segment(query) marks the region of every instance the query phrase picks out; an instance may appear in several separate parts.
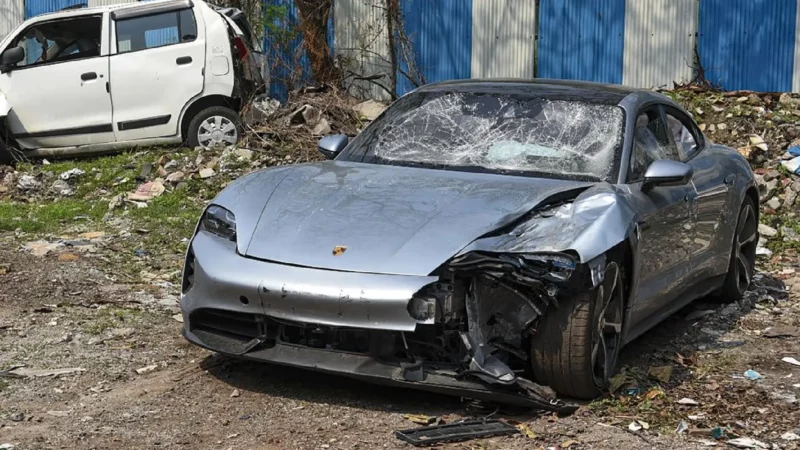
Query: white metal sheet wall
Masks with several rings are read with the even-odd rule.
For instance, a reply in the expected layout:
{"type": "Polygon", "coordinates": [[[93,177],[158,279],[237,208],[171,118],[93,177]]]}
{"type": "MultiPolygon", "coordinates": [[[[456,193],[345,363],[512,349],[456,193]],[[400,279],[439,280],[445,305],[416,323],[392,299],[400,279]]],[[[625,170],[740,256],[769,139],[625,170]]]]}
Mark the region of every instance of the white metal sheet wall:
{"type": "Polygon", "coordinates": [[[475,78],[493,78],[497,77],[534,78],[536,19],[535,1],[505,0],[473,0],[473,18],[471,76],[475,78]]]}
{"type": "Polygon", "coordinates": [[[137,0],[88,0],[88,6],[90,7],[115,5],[135,2],[137,0]]]}
{"type": "Polygon", "coordinates": [[[693,50],[698,28],[698,0],[626,0],[623,70],[623,84],[643,88],[663,87],[672,88],[672,81],[681,82],[690,80],[693,75],[691,65],[694,57],[693,50]]]}
{"type": "Polygon", "coordinates": [[[795,41],[794,54],[793,77],[793,81],[792,92],[800,92],[800,0],[797,0],[797,9],[795,23],[795,41]]]}
{"type": "Polygon", "coordinates": [[[24,0],[0,0],[0,41],[24,21],[25,13],[24,0]]]}
{"type": "MultiPolygon", "coordinates": [[[[377,82],[391,90],[390,74],[391,70],[389,51],[388,32],[386,27],[385,8],[385,0],[335,0],[334,5],[334,50],[336,57],[341,59],[347,69],[361,76],[384,75],[377,82]]],[[[359,97],[386,100],[390,98],[389,93],[370,81],[354,81],[350,89],[351,93],[359,97]]]]}

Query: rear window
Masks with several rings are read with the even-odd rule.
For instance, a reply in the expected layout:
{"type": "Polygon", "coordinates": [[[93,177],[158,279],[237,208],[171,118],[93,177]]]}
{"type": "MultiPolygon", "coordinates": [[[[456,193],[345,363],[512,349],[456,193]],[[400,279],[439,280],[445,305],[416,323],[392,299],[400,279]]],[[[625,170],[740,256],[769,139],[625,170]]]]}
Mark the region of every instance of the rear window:
{"type": "Polygon", "coordinates": [[[117,53],[125,53],[194,41],[197,37],[197,28],[194,16],[191,9],[176,11],[118,21],[116,22],[117,40],[117,53]]]}

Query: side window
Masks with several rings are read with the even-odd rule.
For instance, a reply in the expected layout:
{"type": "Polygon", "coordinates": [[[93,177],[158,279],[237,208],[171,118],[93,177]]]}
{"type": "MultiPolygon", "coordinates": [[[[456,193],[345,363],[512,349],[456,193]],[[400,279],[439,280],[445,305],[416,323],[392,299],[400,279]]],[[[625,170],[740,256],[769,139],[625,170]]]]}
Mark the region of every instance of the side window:
{"type": "Polygon", "coordinates": [[[125,53],[194,41],[197,37],[197,28],[194,15],[191,9],[180,10],[159,14],[116,21],[117,53],[125,53]]]}
{"type": "Polygon", "coordinates": [[[697,149],[697,144],[695,139],[690,130],[686,127],[682,121],[668,113],[666,114],[668,125],[673,137],[673,140],[677,146],[680,156],[681,161],[685,161],[690,158],[697,149]]]}
{"type": "Polygon", "coordinates": [[[99,56],[102,32],[102,16],[89,16],[79,18],[39,23],[27,29],[17,37],[13,45],[24,47],[26,58],[16,66],[18,67],[27,67],[50,63],[54,63],[99,56]]]}
{"type": "Polygon", "coordinates": [[[634,133],[634,137],[629,174],[629,182],[634,182],[642,179],[646,170],[653,161],[663,159],[680,159],[676,148],[671,141],[667,127],[658,108],[651,108],[639,114],[636,121],[634,133]]]}

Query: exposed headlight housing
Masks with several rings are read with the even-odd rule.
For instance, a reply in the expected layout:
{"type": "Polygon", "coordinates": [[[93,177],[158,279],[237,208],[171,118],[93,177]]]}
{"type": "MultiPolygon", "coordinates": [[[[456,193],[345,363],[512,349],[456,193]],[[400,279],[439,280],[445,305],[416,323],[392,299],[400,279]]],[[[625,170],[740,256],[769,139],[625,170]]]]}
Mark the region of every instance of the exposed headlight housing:
{"type": "Polygon", "coordinates": [[[228,240],[236,242],[236,226],[235,215],[225,208],[215,205],[211,205],[205,211],[201,219],[199,229],[216,235],[228,240]]]}

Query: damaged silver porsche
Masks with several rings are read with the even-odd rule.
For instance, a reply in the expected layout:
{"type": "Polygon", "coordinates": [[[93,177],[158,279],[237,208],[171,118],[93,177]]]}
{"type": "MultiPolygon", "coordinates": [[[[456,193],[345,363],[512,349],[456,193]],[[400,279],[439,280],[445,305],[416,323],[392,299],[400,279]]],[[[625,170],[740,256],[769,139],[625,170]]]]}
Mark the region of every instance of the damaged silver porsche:
{"type": "Polygon", "coordinates": [[[187,253],[182,286],[183,333],[190,342],[220,353],[354,377],[369,381],[564,412],[575,408],[555,396],[591,399],[610,383],[621,347],[690,301],[711,294],[732,300],[741,296],[752,280],[758,234],[758,194],[747,160],[731,149],[712,143],[679,105],[661,94],[616,86],[560,81],[465,81],[431,84],[402,97],[351,142],[344,136],[328,136],[319,143],[330,162],[272,168],[249,174],[227,187],[204,212],[187,253]]]}

